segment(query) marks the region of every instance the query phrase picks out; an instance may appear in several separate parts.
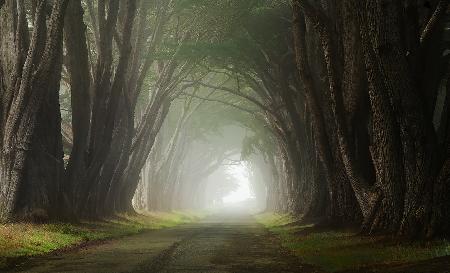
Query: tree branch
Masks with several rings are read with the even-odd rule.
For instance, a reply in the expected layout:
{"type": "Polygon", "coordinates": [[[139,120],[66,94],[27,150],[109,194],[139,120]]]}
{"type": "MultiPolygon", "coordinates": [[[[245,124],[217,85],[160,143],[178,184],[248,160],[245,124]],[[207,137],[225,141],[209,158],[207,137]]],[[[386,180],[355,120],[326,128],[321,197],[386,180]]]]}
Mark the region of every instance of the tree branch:
{"type": "Polygon", "coordinates": [[[234,104],[221,100],[217,99],[213,99],[207,98],[193,94],[190,94],[186,92],[182,92],[181,94],[187,96],[192,97],[206,101],[213,102],[215,102],[223,104],[237,109],[248,113],[252,115],[253,115],[257,112],[234,104]]]}
{"type": "MultiPolygon", "coordinates": [[[[265,105],[254,98],[250,96],[236,91],[236,90],[222,86],[217,86],[209,84],[202,82],[197,82],[198,85],[216,90],[221,90],[232,94],[243,98],[251,102],[263,110],[269,112],[271,112],[271,109],[266,106],[265,105]]],[[[188,81],[186,82],[190,82],[192,81],[188,81]]]]}
{"type": "Polygon", "coordinates": [[[447,8],[449,4],[448,0],[440,0],[433,14],[422,32],[420,39],[420,43],[423,44],[427,42],[433,35],[438,28],[442,20],[445,16],[447,11],[447,8]]]}

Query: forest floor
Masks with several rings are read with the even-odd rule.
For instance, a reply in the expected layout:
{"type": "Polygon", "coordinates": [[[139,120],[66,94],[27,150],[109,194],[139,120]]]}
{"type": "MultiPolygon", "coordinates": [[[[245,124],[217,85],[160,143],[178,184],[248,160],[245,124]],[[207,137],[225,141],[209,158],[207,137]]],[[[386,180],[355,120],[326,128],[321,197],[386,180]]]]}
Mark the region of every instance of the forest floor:
{"type": "Polygon", "coordinates": [[[109,240],[152,230],[171,227],[196,221],[207,215],[204,213],[184,211],[167,213],[160,212],[154,213],[145,213],[138,215],[131,216],[127,215],[120,215],[113,218],[95,222],[82,222],[77,224],[61,223],[35,224],[24,223],[16,224],[6,224],[0,225],[0,271],[4,270],[8,272],[12,268],[24,262],[27,263],[30,257],[39,256],[49,257],[104,243],[109,240]]]}
{"type": "Polygon", "coordinates": [[[450,241],[444,240],[437,240],[429,242],[412,242],[400,241],[380,236],[359,236],[357,231],[351,228],[322,227],[312,224],[305,224],[289,215],[267,213],[256,216],[257,221],[262,224],[281,240],[282,245],[299,257],[306,263],[317,266],[328,272],[354,273],[358,272],[365,273],[371,272],[388,273],[441,273],[450,272],[450,241]]]}

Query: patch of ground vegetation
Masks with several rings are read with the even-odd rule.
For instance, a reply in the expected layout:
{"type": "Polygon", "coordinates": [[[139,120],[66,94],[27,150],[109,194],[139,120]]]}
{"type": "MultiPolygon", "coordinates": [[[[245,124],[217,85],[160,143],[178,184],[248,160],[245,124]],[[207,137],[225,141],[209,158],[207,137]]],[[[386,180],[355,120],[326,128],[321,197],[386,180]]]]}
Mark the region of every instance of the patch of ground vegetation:
{"type": "Polygon", "coordinates": [[[397,241],[381,236],[358,236],[357,231],[350,229],[341,229],[321,227],[313,224],[303,224],[294,217],[288,214],[265,213],[255,216],[256,219],[278,237],[284,246],[303,259],[305,263],[318,266],[329,272],[449,272],[441,270],[448,265],[450,252],[450,240],[437,240],[425,242],[413,242],[397,241]],[[422,270],[434,266],[435,261],[439,261],[440,267],[439,271],[417,271],[421,265],[422,270]]]}
{"type": "Polygon", "coordinates": [[[145,231],[171,227],[183,224],[197,221],[205,216],[206,213],[186,211],[178,211],[169,213],[157,212],[143,212],[138,215],[119,215],[113,218],[95,222],[81,222],[77,224],[61,223],[34,224],[30,223],[4,224],[0,225],[0,269],[6,267],[15,260],[33,256],[45,254],[64,249],[77,247],[87,243],[122,237],[139,233],[145,231]]]}

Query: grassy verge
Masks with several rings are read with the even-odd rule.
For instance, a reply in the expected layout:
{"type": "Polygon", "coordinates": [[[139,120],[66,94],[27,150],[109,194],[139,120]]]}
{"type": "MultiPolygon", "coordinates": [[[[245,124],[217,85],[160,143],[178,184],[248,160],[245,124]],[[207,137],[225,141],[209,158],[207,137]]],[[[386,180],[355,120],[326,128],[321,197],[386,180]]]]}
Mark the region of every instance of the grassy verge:
{"type": "Polygon", "coordinates": [[[29,256],[40,255],[94,241],[116,238],[123,236],[132,235],[148,230],[159,229],[196,221],[205,216],[205,213],[191,212],[184,211],[182,212],[160,213],[145,213],[135,216],[120,215],[113,219],[109,219],[99,222],[83,222],[79,224],[58,223],[40,224],[31,224],[25,223],[0,225],[0,269],[8,265],[9,261],[29,256]]]}
{"type": "Polygon", "coordinates": [[[347,271],[355,270],[359,268],[366,268],[413,263],[439,257],[450,255],[450,242],[445,240],[416,243],[397,242],[381,237],[358,236],[354,231],[348,230],[335,230],[315,227],[314,225],[305,225],[297,224],[295,220],[292,216],[284,214],[265,213],[256,216],[257,220],[280,238],[284,246],[293,251],[307,263],[319,266],[328,272],[347,271]]]}

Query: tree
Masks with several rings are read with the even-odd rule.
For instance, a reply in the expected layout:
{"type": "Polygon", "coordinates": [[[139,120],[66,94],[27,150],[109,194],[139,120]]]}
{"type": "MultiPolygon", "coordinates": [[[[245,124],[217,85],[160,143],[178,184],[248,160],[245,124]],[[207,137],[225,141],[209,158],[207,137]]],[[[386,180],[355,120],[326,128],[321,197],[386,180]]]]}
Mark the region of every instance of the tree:
{"type": "Polygon", "coordinates": [[[177,83],[189,69],[188,61],[180,61],[176,58],[178,50],[165,46],[172,40],[183,44],[183,33],[176,29],[172,31],[174,3],[166,2],[151,3],[143,0],[137,5],[136,1],[120,1],[110,0],[107,6],[105,1],[98,1],[96,10],[92,1],[87,1],[86,5],[90,19],[87,29],[84,25],[83,6],[81,1],[75,1],[67,19],[66,42],[68,61],[67,65],[71,87],[73,115],[72,119],[74,142],[66,173],[66,177],[69,182],[66,189],[66,194],[75,213],[79,215],[101,216],[121,211],[132,211],[131,200],[137,185],[138,175],[153,145],[155,137],[165,118],[177,83]],[[150,71],[157,75],[151,99],[147,101],[144,113],[141,117],[136,117],[136,109],[142,89],[147,88],[146,83],[150,71]],[[150,8],[155,8],[155,13],[150,13],[150,8]],[[150,22],[154,28],[147,28],[150,22]]]}
{"type": "MultiPolygon", "coordinates": [[[[437,132],[433,125],[432,113],[436,107],[436,94],[440,80],[424,72],[429,67],[441,76],[447,67],[441,64],[443,21],[448,5],[447,1],[434,1],[435,12],[426,17],[420,19],[421,8],[409,2],[404,10],[399,4],[387,1],[363,2],[344,1],[338,4],[331,4],[324,8],[305,1],[294,1],[296,49],[299,70],[306,88],[311,92],[315,92],[311,85],[307,86],[309,78],[305,74],[305,48],[302,36],[304,32],[304,15],[315,28],[316,34],[321,41],[329,85],[328,93],[339,142],[339,150],[346,173],[364,216],[364,228],[367,232],[386,231],[412,236],[432,236],[445,230],[444,220],[449,216],[442,209],[449,204],[440,193],[448,191],[448,158],[446,142],[437,140],[437,132]],[[370,127],[366,129],[371,141],[363,145],[370,149],[370,157],[361,163],[357,158],[357,147],[351,145],[355,138],[352,108],[355,100],[366,104],[368,99],[370,127]],[[374,177],[364,175],[364,168],[374,168],[374,177]],[[361,86],[361,80],[368,83],[361,86]],[[353,78],[346,77],[353,74],[353,78]]],[[[440,140],[447,139],[449,134],[441,132],[440,140]]]]}
{"type": "Polygon", "coordinates": [[[0,61],[1,79],[1,126],[0,193],[0,221],[6,221],[30,216],[34,210],[40,209],[49,214],[54,212],[54,206],[58,199],[59,187],[62,164],[62,145],[59,137],[60,131],[58,100],[59,82],[62,59],[61,55],[64,14],[68,1],[56,1],[51,4],[44,0],[39,0],[30,12],[34,20],[30,28],[27,19],[27,13],[24,1],[5,1],[1,3],[1,23],[0,28],[2,57],[0,61]],[[50,130],[54,134],[52,139],[47,138],[43,135],[50,130]]]}

